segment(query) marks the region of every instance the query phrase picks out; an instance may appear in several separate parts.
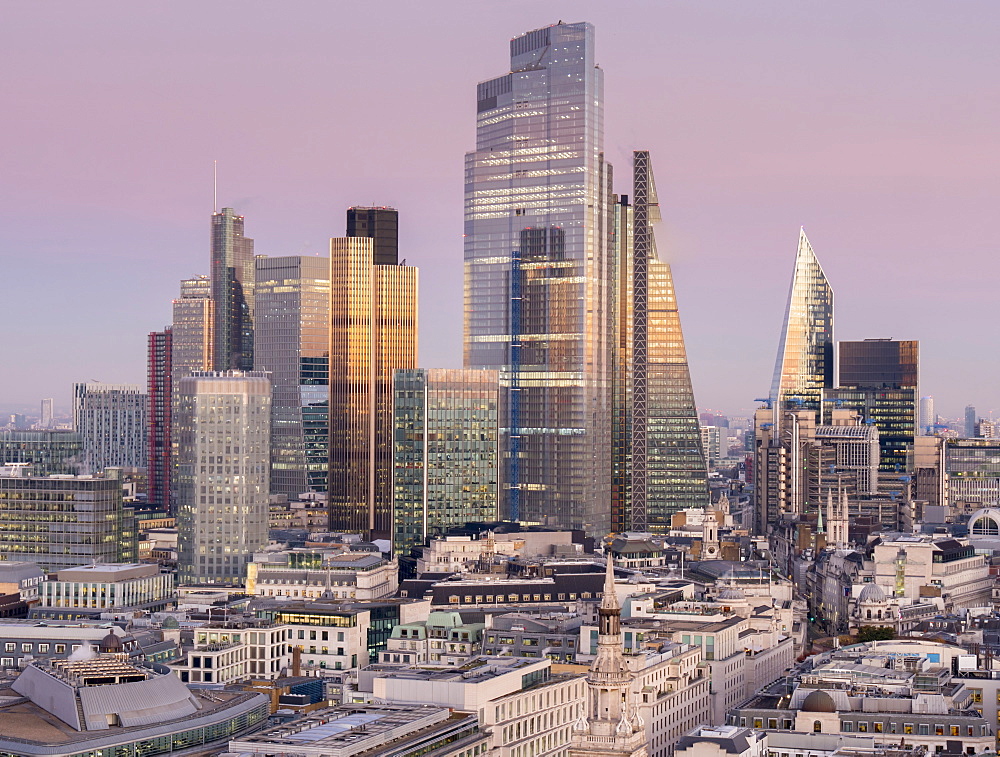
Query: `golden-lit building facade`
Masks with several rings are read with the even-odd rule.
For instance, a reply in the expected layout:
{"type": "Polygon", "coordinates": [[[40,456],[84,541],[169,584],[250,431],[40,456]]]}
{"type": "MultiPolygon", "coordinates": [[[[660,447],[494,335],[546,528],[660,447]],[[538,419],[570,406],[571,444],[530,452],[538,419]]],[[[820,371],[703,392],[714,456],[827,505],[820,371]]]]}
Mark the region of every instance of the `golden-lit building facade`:
{"type": "Polygon", "coordinates": [[[620,198],[615,210],[613,327],[615,332],[613,394],[613,523],[616,531],[638,530],[664,534],[670,527],[672,514],[686,508],[707,506],[709,499],[706,462],[670,263],[660,260],[652,227],[661,219],[649,151],[633,152],[633,194],[631,206],[625,197],[620,198]]]}
{"type": "Polygon", "coordinates": [[[365,534],[369,538],[390,538],[392,530],[394,448],[393,441],[393,378],[396,370],[416,368],[417,355],[417,268],[398,264],[373,265],[376,239],[369,237],[332,238],[330,248],[330,443],[329,492],[330,528],[335,531],[365,534]]]}

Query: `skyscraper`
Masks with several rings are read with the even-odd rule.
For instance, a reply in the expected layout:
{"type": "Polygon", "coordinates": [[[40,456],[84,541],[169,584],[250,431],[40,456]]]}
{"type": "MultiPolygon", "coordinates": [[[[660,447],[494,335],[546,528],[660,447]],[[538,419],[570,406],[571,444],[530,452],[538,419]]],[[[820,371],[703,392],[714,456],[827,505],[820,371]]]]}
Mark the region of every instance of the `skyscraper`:
{"type": "Polygon", "coordinates": [[[930,435],[935,431],[934,427],[937,422],[934,406],[934,400],[933,396],[925,396],[920,398],[920,418],[919,422],[921,434],[930,435]]]}
{"type": "Polygon", "coordinates": [[[658,200],[648,150],[633,153],[633,205],[624,196],[616,206],[613,309],[614,334],[613,420],[614,530],[638,530],[665,533],[670,527],[672,513],[688,507],[706,507],[709,502],[706,457],[696,408],[670,264],[659,259],[652,226],[660,220],[658,200]]]}
{"type": "Polygon", "coordinates": [[[346,237],[368,237],[374,240],[373,260],[375,265],[394,265],[398,263],[398,211],[390,207],[352,207],[347,210],[346,237]]]}
{"type": "Polygon", "coordinates": [[[465,215],[465,367],[501,370],[505,387],[504,436],[505,447],[504,488],[508,518],[585,529],[591,533],[606,533],[610,527],[611,463],[610,390],[610,169],[603,157],[603,71],[595,65],[593,25],[559,23],[510,40],[510,71],[477,86],[477,137],[475,150],[466,154],[465,215]]]}
{"type": "Polygon", "coordinates": [[[840,378],[838,387],[824,390],[823,417],[828,419],[835,409],[851,409],[866,422],[874,424],[879,431],[881,477],[886,486],[898,488],[898,483],[891,483],[893,476],[906,475],[911,468],[913,447],[918,425],[919,372],[919,342],[884,339],[867,339],[862,341],[840,342],[840,378]]]}
{"type": "Polygon", "coordinates": [[[172,366],[175,384],[182,377],[196,371],[211,370],[213,358],[213,317],[212,282],[206,275],[180,281],[180,297],[172,302],[172,366]]]}
{"type": "Polygon", "coordinates": [[[779,424],[783,410],[803,408],[819,412],[822,389],[834,387],[834,293],[804,231],[800,230],[798,248],[772,384],[769,397],[774,411],[775,422],[779,424]]]}
{"type": "Polygon", "coordinates": [[[964,413],[965,421],[965,438],[974,438],[977,436],[976,429],[977,415],[976,408],[971,405],[965,407],[964,413]]]}
{"type": "Polygon", "coordinates": [[[147,420],[148,424],[147,439],[148,446],[147,459],[147,502],[153,508],[167,510],[171,509],[172,447],[171,439],[173,394],[172,383],[173,376],[172,361],[172,331],[168,328],[163,331],[150,333],[148,337],[147,380],[147,420]]]}
{"type": "Polygon", "coordinates": [[[396,370],[417,367],[417,269],[390,261],[383,264],[374,264],[375,239],[368,236],[332,238],[330,260],[330,449],[328,495],[331,530],[366,534],[370,538],[391,538],[392,526],[394,449],[393,444],[393,377],[396,370]]]}
{"type": "Polygon", "coordinates": [[[178,564],[180,580],[185,583],[239,583],[244,579],[246,565],[268,540],[269,492],[269,458],[271,399],[270,381],[263,372],[201,372],[180,379],[173,432],[178,439],[178,564]]]}
{"type": "Polygon", "coordinates": [[[493,522],[499,518],[498,503],[499,444],[498,425],[499,388],[497,371],[483,370],[418,369],[396,371],[394,384],[395,410],[394,549],[397,554],[408,554],[411,547],[422,545],[427,538],[468,522],[493,522]]]}
{"type": "Polygon", "coordinates": [[[253,240],[244,236],[244,217],[235,214],[232,208],[224,208],[212,215],[211,238],[211,294],[214,305],[213,367],[216,371],[237,370],[249,370],[253,368],[254,264],[253,240]]]}
{"type": "Polygon", "coordinates": [[[126,384],[122,385],[87,382],[74,384],[74,403],[73,412],[74,428],[81,436],[83,447],[81,473],[98,474],[108,467],[146,467],[147,441],[146,396],[139,385],[126,384]]]}
{"type": "Polygon", "coordinates": [[[326,492],[329,451],[329,348],[330,262],[328,258],[288,256],[284,257],[259,257],[256,262],[255,364],[257,369],[269,372],[272,383],[271,492],[295,499],[300,492],[326,492]]]}
{"type": "Polygon", "coordinates": [[[39,428],[43,430],[49,429],[53,426],[54,410],[54,399],[52,398],[41,399],[40,419],[39,428]]]}

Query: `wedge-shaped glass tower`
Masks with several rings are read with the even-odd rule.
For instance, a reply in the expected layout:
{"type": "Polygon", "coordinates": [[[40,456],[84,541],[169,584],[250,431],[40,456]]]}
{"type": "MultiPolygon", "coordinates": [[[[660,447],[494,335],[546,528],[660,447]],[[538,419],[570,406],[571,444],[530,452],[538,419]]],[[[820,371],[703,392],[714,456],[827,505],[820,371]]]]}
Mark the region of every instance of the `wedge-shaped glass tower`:
{"type": "Polygon", "coordinates": [[[634,192],[632,206],[623,196],[616,207],[614,313],[615,351],[613,443],[613,505],[616,530],[638,530],[664,533],[669,530],[671,514],[688,507],[705,507],[708,503],[707,470],[670,264],[658,258],[653,227],[661,218],[648,150],[633,153],[634,192]]]}
{"type": "Polygon", "coordinates": [[[769,397],[774,411],[775,422],[779,423],[784,409],[808,409],[819,411],[821,407],[822,389],[834,387],[834,293],[804,231],[800,230],[798,249],[771,389],[769,397]]]}

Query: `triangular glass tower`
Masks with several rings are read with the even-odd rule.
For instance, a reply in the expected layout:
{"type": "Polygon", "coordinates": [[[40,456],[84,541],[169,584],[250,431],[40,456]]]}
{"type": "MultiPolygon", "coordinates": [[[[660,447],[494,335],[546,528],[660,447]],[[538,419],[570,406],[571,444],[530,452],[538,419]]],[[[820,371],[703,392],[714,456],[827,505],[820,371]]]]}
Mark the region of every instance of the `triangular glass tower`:
{"type": "Polygon", "coordinates": [[[769,398],[774,411],[775,421],[780,423],[782,411],[788,409],[810,409],[818,411],[821,407],[822,389],[834,387],[834,293],[803,229],[800,234],[794,270],[769,398]]]}
{"type": "Polygon", "coordinates": [[[705,507],[709,501],[706,464],[670,265],[658,258],[652,226],[661,219],[648,150],[633,153],[634,192],[632,206],[622,197],[616,208],[616,270],[615,303],[617,342],[614,411],[614,518],[616,529],[664,533],[670,529],[671,514],[687,507],[705,507]]]}

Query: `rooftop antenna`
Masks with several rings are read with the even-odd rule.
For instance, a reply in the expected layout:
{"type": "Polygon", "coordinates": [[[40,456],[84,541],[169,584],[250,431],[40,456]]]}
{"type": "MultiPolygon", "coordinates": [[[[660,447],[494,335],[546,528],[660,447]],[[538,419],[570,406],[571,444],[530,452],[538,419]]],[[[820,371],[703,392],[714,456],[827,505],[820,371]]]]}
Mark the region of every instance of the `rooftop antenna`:
{"type": "Polygon", "coordinates": [[[213,206],[213,211],[214,213],[218,212],[218,205],[217,198],[218,194],[217,169],[217,160],[213,160],[214,185],[213,206]]]}

